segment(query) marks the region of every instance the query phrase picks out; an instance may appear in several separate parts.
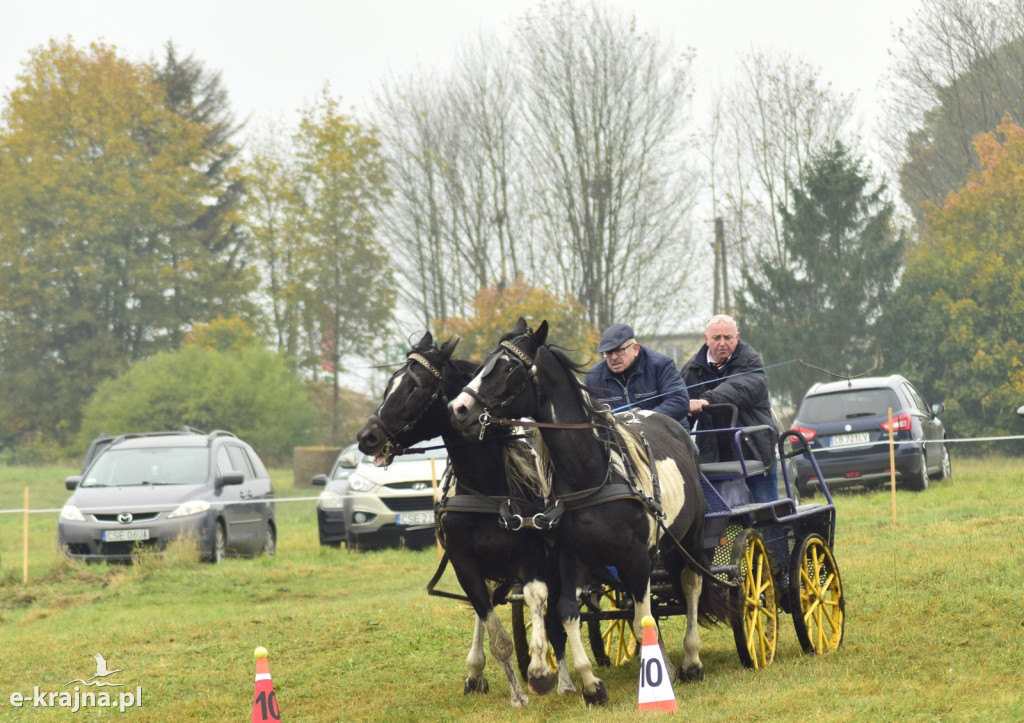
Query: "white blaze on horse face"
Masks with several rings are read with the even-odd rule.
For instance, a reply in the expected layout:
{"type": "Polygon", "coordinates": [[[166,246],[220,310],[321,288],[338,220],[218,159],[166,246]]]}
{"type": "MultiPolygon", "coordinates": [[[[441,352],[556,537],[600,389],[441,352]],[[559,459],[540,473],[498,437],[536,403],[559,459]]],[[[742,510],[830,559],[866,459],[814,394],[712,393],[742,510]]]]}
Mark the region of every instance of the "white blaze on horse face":
{"type": "MultiPolygon", "coordinates": [[[[471,395],[466,392],[461,392],[455,399],[450,402],[449,407],[452,410],[456,410],[460,408],[471,408],[475,400],[471,395]]],[[[479,388],[475,378],[468,388],[473,389],[474,392],[479,388]]]]}
{"type": "Polygon", "coordinates": [[[384,398],[387,399],[398,389],[409,372],[404,369],[401,372],[393,376],[385,392],[384,398]]]}

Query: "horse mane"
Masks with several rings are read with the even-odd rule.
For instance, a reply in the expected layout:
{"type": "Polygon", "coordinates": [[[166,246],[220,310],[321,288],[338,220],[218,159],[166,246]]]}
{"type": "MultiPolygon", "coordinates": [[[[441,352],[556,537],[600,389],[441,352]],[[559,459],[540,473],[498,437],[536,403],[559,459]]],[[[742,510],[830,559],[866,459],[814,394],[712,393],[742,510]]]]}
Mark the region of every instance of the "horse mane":
{"type": "Polygon", "coordinates": [[[565,374],[566,378],[570,381],[570,388],[581,405],[589,415],[608,423],[614,423],[614,418],[607,404],[596,405],[589,392],[589,388],[579,379],[589,369],[585,365],[573,361],[562,347],[546,344],[540,349],[546,349],[554,358],[565,374]]]}
{"type": "Polygon", "coordinates": [[[553,468],[546,446],[538,429],[533,427],[523,435],[528,438],[525,444],[505,444],[503,451],[506,469],[506,475],[510,489],[526,489],[535,497],[542,500],[547,500],[551,497],[553,468]]]}

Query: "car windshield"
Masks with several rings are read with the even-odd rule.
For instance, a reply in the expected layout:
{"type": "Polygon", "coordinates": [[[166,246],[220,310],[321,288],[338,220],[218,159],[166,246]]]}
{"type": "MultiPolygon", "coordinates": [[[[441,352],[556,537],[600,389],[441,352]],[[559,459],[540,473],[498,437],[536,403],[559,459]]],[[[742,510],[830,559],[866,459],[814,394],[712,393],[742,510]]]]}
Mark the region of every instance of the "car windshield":
{"type": "Polygon", "coordinates": [[[898,397],[894,390],[887,388],[852,390],[806,397],[800,407],[797,417],[803,423],[821,423],[850,420],[862,417],[875,416],[886,417],[890,407],[895,413],[901,406],[898,397]]]}
{"type": "Polygon", "coordinates": [[[101,487],[155,485],[196,485],[204,483],[208,479],[209,461],[209,449],[205,447],[159,447],[161,448],[108,449],[100,456],[88,471],[80,487],[101,487]]]}

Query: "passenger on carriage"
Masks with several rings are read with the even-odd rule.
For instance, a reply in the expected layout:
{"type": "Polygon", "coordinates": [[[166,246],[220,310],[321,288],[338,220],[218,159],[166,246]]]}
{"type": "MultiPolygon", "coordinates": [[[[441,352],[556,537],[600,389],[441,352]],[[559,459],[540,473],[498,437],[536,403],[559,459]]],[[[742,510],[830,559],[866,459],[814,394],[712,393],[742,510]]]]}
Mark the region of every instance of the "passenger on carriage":
{"type": "MultiPolygon", "coordinates": [[[[761,355],[749,344],[741,340],[736,320],[729,315],[715,315],[707,322],[704,333],[704,344],[682,368],[680,374],[690,393],[689,409],[692,416],[701,415],[707,405],[731,404],[737,408],[736,427],[767,425],[774,429],[767,379],[761,355]]],[[[777,499],[778,470],[775,451],[778,429],[774,434],[762,433],[749,435],[744,441],[744,457],[759,460],[767,471],[747,478],[747,485],[755,502],[767,502],[777,499]]],[[[728,434],[703,434],[697,437],[701,463],[736,461],[737,457],[734,435],[728,434]]],[[[698,429],[718,429],[733,427],[730,412],[709,409],[699,420],[698,429]]]]}
{"type": "Polygon", "coordinates": [[[606,403],[614,410],[622,408],[641,409],[659,412],[679,421],[685,429],[689,429],[688,415],[690,408],[689,396],[671,358],[639,344],[631,326],[618,322],[605,330],[597,349],[605,357],[586,373],[584,383],[593,389],[595,398],[606,403]]]}

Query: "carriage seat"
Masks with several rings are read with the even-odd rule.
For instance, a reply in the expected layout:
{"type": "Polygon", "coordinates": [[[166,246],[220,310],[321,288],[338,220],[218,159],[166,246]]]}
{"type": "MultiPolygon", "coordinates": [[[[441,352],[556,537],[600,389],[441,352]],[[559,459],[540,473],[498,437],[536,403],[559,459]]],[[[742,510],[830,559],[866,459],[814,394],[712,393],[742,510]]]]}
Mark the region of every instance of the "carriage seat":
{"type": "Polygon", "coordinates": [[[726,504],[731,508],[750,504],[752,500],[746,482],[746,477],[762,473],[766,470],[764,464],[758,460],[745,459],[733,461],[700,463],[700,470],[704,477],[709,481],[726,504]]]}
{"type": "Polygon", "coordinates": [[[766,471],[766,467],[760,460],[750,459],[732,461],[700,463],[700,470],[712,481],[749,477],[766,471]]]}

